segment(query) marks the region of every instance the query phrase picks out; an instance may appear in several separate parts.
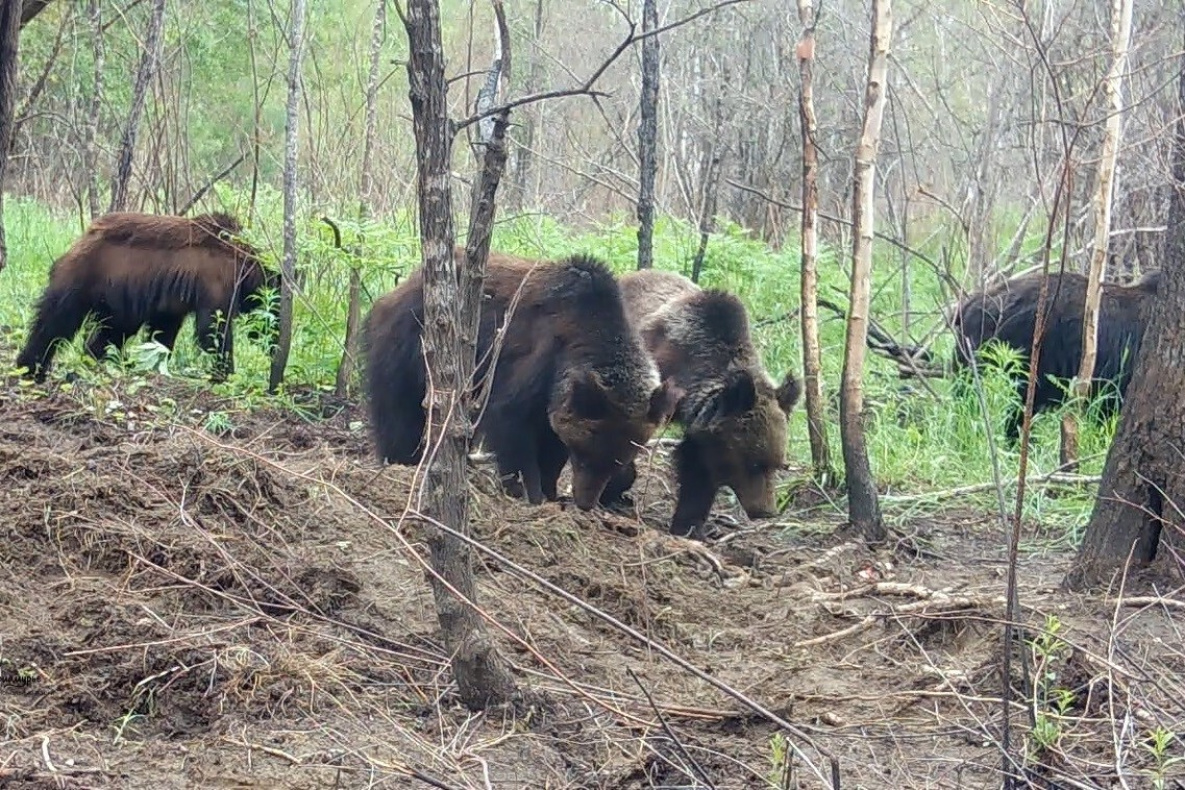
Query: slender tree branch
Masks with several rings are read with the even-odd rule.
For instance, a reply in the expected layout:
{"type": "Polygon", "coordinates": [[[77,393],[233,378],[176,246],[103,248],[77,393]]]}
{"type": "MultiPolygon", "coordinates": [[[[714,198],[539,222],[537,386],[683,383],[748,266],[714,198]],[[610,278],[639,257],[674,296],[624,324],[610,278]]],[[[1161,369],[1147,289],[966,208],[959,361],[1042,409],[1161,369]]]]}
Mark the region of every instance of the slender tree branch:
{"type": "Polygon", "coordinates": [[[527,104],[549,99],[577,96],[609,96],[606,92],[594,90],[594,86],[614,62],[631,46],[651,36],[655,36],[690,23],[700,18],[730,6],[752,1],[750,0],[721,0],[723,1],[663,26],[637,34],[636,24],[632,23],[629,34],[587,79],[579,86],[571,88],[547,91],[521,97],[481,111],[453,124],[454,134],[487,117],[493,116],[527,104]]]}

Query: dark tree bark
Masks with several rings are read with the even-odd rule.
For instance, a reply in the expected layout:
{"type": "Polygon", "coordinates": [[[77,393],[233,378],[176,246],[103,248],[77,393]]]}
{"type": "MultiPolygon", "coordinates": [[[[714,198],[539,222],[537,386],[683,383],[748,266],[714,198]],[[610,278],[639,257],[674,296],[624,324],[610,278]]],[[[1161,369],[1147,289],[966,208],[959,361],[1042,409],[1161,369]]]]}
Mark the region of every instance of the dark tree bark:
{"type": "MultiPolygon", "coordinates": [[[[657,168],[657,112],[659,85],[659,45],[658,36],[652,35],[642,40],[640,118],[638,131],[640,171],[639,178],[640,185],[637,212],[639,222],[638,239],[638,269],[652,268],[653,260],[654,194],[657,168]]],[[[643,0],[643,33],[657,29],[658,25],[656,0],[643,0]]]]}
{"type": "MultiPolygon", "coordinates": [[[[468,454],[472,431],[466,407],[469,381],[465,370],[473,370],[472,347],[463,340],[476,324],[477,299],[471,308],[474,315],[462,315],[463,291],[454,253],[455,238],[450,177],[451,152],[454,129],[447,115],[447,92],[438,0],[410,0],[403,20],[409,40],[408,78],[417,151],[418,202],[424,284],[424,319],[423,346],[433,385],[429,393],[428,442],[435,450],[428,455],[424,515],[463,534],[469,531],[468,454]],[[462,346],[468,346],[468,361],[462,346]]],[[[510,700],[515,691],[514,681],[474,606],[477,601],[471,550],[465,542],[433,528],[428,539],[433,572],[430,576],[437,612],[461,700],[473,710],[510,700]]]]}
{"type": "MultiPolygon", "coordinates": [[[[386,12],[387,0],[378,0],[372,30],[369,69],[366,92],[364,143],[361,167],[361,195],[360,216],[365,219],[373,213],[373,159],[377,118],[377,100],[381,54],[386,32],[386,12]]],[[[335,383],[335,393],[339,398],[347,395],[357,358],[360,320],[361,271],[358,265],[353,265],[349,277],[347,315],[344,343],[345,348],[337,373],[335,383]]]]}
{"type": "Polygon", "coordinates": [[[862,134],[855,154],[853,201],[853,246],[850,308],[848,319],[840,405],[841,441],[844,458],[850,522],[869,542],[882,542],[886,534],[879,507],[879,501],[868,458],[863,421],[863,375],[868,329],[871,283],[872,245],[874,234],[874,200],[875,170],[886,97],[886,75],[892,24],[890,0],[873,0],[869,58],[862,134]]]}
{"type": "Polygon", "coordinates": [[[103,38],[102,10],[100,0],[89,0],[88,13],[91,29],[94,67],[93,72],[93,89],[84,132],[84,165],[87,182],[86,188],[89,212],[93,219],[100,213],[100,180],[98,170],[98,149],[97,142],[102,100],[105,53],[103,38]]]}
{"type": "Polygon", "coordinates": [[[287,95],[283,181],[284,203],[282,277],[277,344],[273,356],[269,378],[269,391],[275,392],[282,383],[291,346],[293,299],[296,280],[296,214],[297,170],[299,146],[299,109],[301,89],[301,66],[303,57],[305,14],[305,0],[291,0],[291,26],[288,36],[290,55],[287,79],[287,95]]]}
{"type": "Polygon", "coordinates": [[[126,208],[128,187],[130,180],[140,120],[146,101],[149,84],[157,69],[159,58],[165,11],[166,0],[155,0],[145,38],[145,42],[133,90],[132,102],[119,151],[109,211],[121,211],[126,208]]]}
{"type": "Polygon", "coordinates": [[[0,271],[7,265],[7,252],[4,229],[3,206],[3,192],[13,131],[19,43],[21,20],[18,10],[19,4],[11,1],[0,3],[0,271]]]}
{"type": "MultiPolygon", "coordinates": [[[[1156,563],[1180,575],[1182,553],[1185,549],[1185,521],[1180,514],[1185,506],[1185,466],[1180,458],[1185,441],[1185,400],[1165,394],[1185,392],[1185,348],[1179,340],[1185,336],[1185,117],[1178,108],[1174,131],[1172,174],[1175,187],[1171,195],[1160,287],[1148,308],[1146,333],[1135,361],[1115,437],[1108,454],[1096,502],[1078,556],[1065,581],[1068,587],[1079,588],[1105,584],[1131,559],[1138,567],[1156,563]]],[[[1179,61],[1179,107],[1185,107],[1185,58],[1179,61]]],[[[1180,12],[1181,30],[1185,34],[1185,8],[1180,12]]]]}

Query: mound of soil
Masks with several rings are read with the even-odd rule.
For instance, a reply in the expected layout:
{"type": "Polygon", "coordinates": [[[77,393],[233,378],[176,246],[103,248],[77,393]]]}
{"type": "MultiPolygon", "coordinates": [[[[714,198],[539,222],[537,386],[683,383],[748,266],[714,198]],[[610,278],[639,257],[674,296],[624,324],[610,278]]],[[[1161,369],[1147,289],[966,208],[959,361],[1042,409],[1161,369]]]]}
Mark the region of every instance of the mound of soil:
{"type": "MultiPolygon", "coordinates": [[[[1003,540],[993,522],[975,515],[906,525],[929,549],[919,557],[831,538],[838,516],[806,523],[792,509],[775,524],[751,525],[721,498],[718,540],[705,546],[663,533],[672,502],[662,450],[641,472],[635,513],[580,512],[557,502],[533,508],[497,493],[491,472],[479,464],[473,477],[473,533],[492,553],[476,554],[480,604],[500,626],[492,632],[532,705],[473,715],[457,702],[425,575],[424,527],[411,516],[420,483],[412,469],[376,467],[358,409],[345,403],[319,423],[275,413],[237,413],[222,435],[158,418],[154,400],[123,395],[118,420],[66,396],[26,397],[10,390],[0,409],[0,707],[5,727],[0,763],[2,787],[465,787],[601,788],[829,786],[833,760],[844,787],[980,787],[1000,784],[999,621],[1003,614],[1003,540]],[[504,561],[526,569],[591,606],[564,599],[504,561]],[[663,654],[662,647],[716,681],[714,686],[663,654]]],[[[1085,601],[1055,592],[1067,556],[1026,557],[1020,593],[1030,646],[1013,662],[1017,767],[1041,786],[1107,786],[1123,764],[1129,787],[1144,781],[1157,762],[1137,741],[1156,725],[1180,733],[1183,662],[1171,608],[1085,601]],[[1030,726],[1043,715],[1056,737],[1030,726]]]]}

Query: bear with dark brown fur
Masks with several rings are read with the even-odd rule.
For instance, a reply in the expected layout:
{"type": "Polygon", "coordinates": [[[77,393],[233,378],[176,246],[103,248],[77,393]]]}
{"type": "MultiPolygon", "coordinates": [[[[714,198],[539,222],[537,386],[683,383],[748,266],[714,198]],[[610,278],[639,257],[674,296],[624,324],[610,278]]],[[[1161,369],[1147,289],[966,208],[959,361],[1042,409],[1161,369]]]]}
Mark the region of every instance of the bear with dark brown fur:
{"type": "MultiPolygon", "coordinates": [[[[955,371],[965,368],[981,347],[993,338],[1013,348],[1027,359],[1032,347],[1039,309],[1044,303],[1045,329],[1038,365],[1033,414],[1059,407],[1065,399],[1064,384],[1078,374],[1082,355],[1083,316],[1087,281],[1081,273],[1051,273],[1045,303],[1039,301],[1043,274],[1037,273],[1020,276],[965,298],[958,307],[952,325],[956,336],[955,371]]],[[[1134,283],[1103,282],[1097,334],[1097,354],[1092,385],[1092,398],[1101,396],[1101,415],[1105,417],[1118,413],[1147,324],[1143,306],[1156,294],[1160,279],[1160,270],[1151,270],[1134,283]]],[[[1027,373],[1014,381],[1020,403],[1014,405],[1007,419],[1005,435],[1011,445],[1019,441],[1027,383],[1027,373]]]]}
{"type": "MultiPolygon", "coordinates": [[[[507,491],[536,503],[557,499],[557,482],[564,465],[571,460],[573,499],[582,510],[593,507],[616,471],[632,462],[657,428],[669,418],[678,396],[672,388],[661,383],[657,370],[628,324],[619,285],[604,264],[588,256],[574,256],[555,263],[528,261],[503,255],[491,255],[485,280],[478,336],[476,382],[488,387],[486,405],[476,427],[478,437],[494,456],[507,491]],[[500,334],[500,345],[492,378],[488,378],[493,346],[500,334]],[[516,300],[509,322],[506,315],[516,300]]],[[[372,429],[381,461],[409,465],[420,463],[424,448],[426,372],[421,343],[424,303],[422,270],[417,270],[401,285],[375,302],[366,322],[364,339],[372,429]]],[[[464,258],[464,250],[456,250],[458,261],[464,258]]]]}
{"type": "Polygon", "coordinates": [[[279,288],[279,275],[263,267],[256,250],[235,238],[242,230],[236,218],[217,212],[192,218],[116,211],[95,219],[83,235],[50,268],[48,285],[38,303],[27,341],[15,364],[43,382],[59,341],[67,341],[77,333],[89,313],[100,325],[87,341],[87,352],[97,359],[112,345],[119,348],[145,324],[160,343],[171,350],[185,317],[194,312],[199,346],[220,356],[214,378],[223,378],[233,372],[233,340],[231,324],[235,315],[259,308],[258,297],[263,288],[279,288]],[[225,321],[218,326],[218,311],[225,321]]]}
{"type": "MultiPolygon", "coordinates": [[[[793,373],[788,373],[779,387],[769,378],[752,343],[746,310],[737,297],[719,290],[704,290],[680,274],[646,269],[619,278],[630,320],[658,367],[662,377],[684,393],[673,416],[685,433],[674,454],[679,494],[670,530],[675,535],[698,535],[706,521],[719,488],[730,487],[751,519],[776,514],[776,472],[784,466],[787,438],[787,418],[800,397],[801,387],[793,373]]],[[[630,467],[617,476],[605,498],[613,498],[628,489],[637,473],[630,467]]]]}

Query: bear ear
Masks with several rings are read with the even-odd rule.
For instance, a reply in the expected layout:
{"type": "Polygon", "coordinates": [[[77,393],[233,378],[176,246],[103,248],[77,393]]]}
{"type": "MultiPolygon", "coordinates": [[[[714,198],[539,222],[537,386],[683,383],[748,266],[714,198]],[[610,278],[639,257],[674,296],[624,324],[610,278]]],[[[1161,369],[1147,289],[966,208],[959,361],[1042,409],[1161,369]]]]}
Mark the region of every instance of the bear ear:
{"type": "Polygon", "coordinates": [[[568,409],[578,418],[588,420],[600,420],[608,416],[611,406],[607,390],[599,375],[594,371],[588,370],[576,375],[571,381],[567,398],[568,409]]]}
{"type": "Polygon", "coordinates": [[[649,404],[649,409],[647,417],[650,422],[657,424],[662,424],[669,420],[673,414],[679,402],[685,396],[685,391],[673,383],[673,379],[669,378],[662,382],[651,394],[649,404]]]}
{"type": "Polygon", "coordinates": [[[716,410],[721,417],[737,415],[751,410],[755,407],[757,399],[756,383],[752,374],[747,370],[741,369],[732,372],[728,375],[717,397],[717,405],[716,410]]]}
{"type": "Polygon", "coordinates": [[[783,412],[789,415],[797,404],[802,392],[802,387],[800,382],[795,376],[793,372],[788,371],[785,375],[783,381],[776,391],[775,395],[779,406],[783,412]]]}

